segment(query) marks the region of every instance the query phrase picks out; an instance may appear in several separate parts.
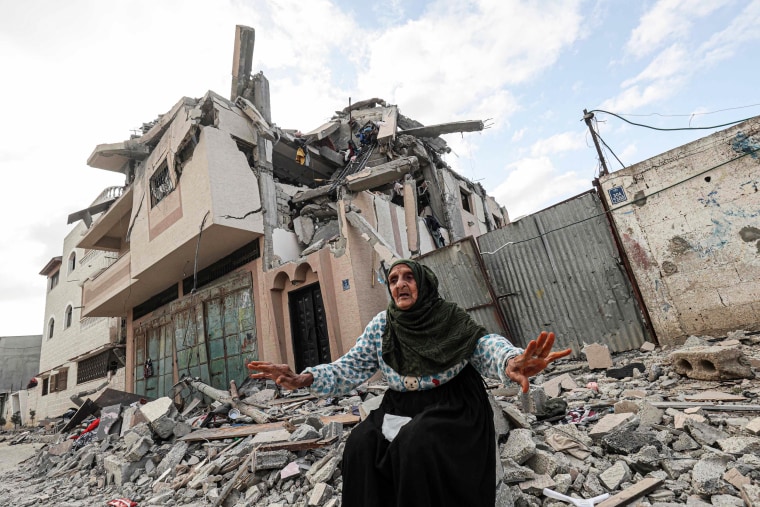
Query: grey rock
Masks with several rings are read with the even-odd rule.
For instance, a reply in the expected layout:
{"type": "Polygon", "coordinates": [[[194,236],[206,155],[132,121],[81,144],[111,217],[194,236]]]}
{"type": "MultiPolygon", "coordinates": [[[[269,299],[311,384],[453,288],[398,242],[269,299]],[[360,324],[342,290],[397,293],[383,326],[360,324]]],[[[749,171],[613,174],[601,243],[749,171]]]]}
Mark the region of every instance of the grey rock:
{"type": "Polygon", "coordinates": [[[532,430],[518,428],[510,431],[508,439],[501,454],[502,457],[511,459],[518,464],[523,464],[536,453],[536,445],[532,438],[532,430]]]}
{"type": "Polygon", "coordinates": [[[599,476],[600,481],[608,490],[613,491],[617,490],[621,483],[631,480],[631,471],[627,464],[623,461],[617,461],[613,466],[603,471],[599,476]]]}

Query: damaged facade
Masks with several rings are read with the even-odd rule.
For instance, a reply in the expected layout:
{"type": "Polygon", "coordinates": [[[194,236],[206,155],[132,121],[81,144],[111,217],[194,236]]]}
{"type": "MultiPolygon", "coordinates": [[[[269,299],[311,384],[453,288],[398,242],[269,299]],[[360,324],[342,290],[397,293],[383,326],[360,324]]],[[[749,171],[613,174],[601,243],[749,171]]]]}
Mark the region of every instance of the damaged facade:
{"type": "Polygon", "coordinates": [[[388,303],[380,262],[425,253],[453,241],[491,231],[508,222],[507,213],[479,186],[455,174],[441,158],[449,150],[439,134],[483,129],[483,122],[464,122],[426,127],[400,114],[398,107],[377,99],[356,103],[336,113],[329,123],[308,132],[281,129],[272,124],[267,79],[260,73],[250,76],[253,30],[238,27],[232,101],[211,92],[199,99],[184,98],[154,122],[144,125],[142,134],[120,143],[99,145],[87,161],[91,167],[124,173],[127,181],[122,194],[100,213],[77,242],[77,249],[107,252],[116,259],[105,271],[84,281],[81,303],[83,318],[126,318],[126,389],[152,398],[167,395],[182,376],[196,377],[220,389],[246,374],[245,364],[253,358],[292,364],[297,368],[330,361],[348,351],[368,320],[388,303]]]}
{"type": "Polygon", "coordinates": [[[601,189],[623,249],[628,257],[632,274],[640,290],[654,330],[661,344],[680,344],[690,335],[720,335],[735,329],[760,330],[760,287],[758,283],[760,276],[760,178],[760,116],[600,178],[601,189]]]}
{"type": "Polygon", "coordinates": [[[47,287],[44,326],[35,387],[28,390],[28,403],[36,412],[38,421],[58,417],[74,406],[81,406],[83,397],[110,384],[112,388],[123,389],[125,376],[126,321],[118,316],[85,317],[82,312],[82,286],[85,280],[96,280],[116,259],[116,255],[107,251],[77,247],[88,227],[124,190],[120,187],[110,187],[101,192],[88,209],[69,215],[69,223],[78,222],[64,239],[62,255],[52,258],[39,273],[47,278],[47,287]]]}

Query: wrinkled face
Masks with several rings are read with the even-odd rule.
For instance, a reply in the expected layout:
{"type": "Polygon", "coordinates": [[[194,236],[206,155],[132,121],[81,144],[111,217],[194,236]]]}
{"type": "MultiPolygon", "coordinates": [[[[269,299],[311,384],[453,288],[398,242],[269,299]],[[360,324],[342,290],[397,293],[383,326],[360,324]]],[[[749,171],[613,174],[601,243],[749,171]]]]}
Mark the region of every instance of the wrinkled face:
{"type": "Polygon", "coordinates": [[[391,269],[388,279],[390,286],[391,295],[398,309],[403,310],[407,310],[413,306],[417,300],[418,296],[418,291],[417,284],[412,271],[410,267],[405,264],[398,264],[391,269]]]}

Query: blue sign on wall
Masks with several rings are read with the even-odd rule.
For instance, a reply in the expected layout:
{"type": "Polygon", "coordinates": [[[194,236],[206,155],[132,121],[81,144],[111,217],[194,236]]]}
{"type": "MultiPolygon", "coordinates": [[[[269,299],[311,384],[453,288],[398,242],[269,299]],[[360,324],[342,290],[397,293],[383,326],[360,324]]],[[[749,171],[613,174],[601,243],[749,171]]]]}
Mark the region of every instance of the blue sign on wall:
{"type": "Polygon", "coordinates": [[[627,201],[627,197],[624,190],[621,186],[616,186],[609,189],[608,191],[612,205],[617,204],[627,201]]]}
{"type": "Polygon", "coordinates": [[[344,291],[349,290],[350,288],[349,280],[348,279],[344,279],[343,281],[342,279],[342,287],[344,291]]]}

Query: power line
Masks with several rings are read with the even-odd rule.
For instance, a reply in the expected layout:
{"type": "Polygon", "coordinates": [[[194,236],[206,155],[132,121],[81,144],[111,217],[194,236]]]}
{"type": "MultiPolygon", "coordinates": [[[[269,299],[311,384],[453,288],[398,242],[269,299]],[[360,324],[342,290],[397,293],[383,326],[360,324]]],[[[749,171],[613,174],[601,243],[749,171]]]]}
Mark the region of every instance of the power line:
{"type": "Polygon", "coordinates": [[[623,117],[618,114],[603,110],[594,109],[588,112],[591,113],[598,112],[608,114],[616,117],[632,125],[659,131],[677,131],[700,130],[707,130],[719,128],[733,125],[752,119],[752,117],[738,120],[714,126],[700,127],[663,128],[651,126],[649,125],[633,122],[623,117]]]}
{"type": "Polygon", "coordinates": [[[652,113],[642,114],[618,113],[623,116],[646,117],[654,116],[665,117],[691,117],[701,115],[706,115],[729,111],[754,107],[760,106],[760,103],[756,104],[752,104],[744,106],[740,106],[722,109],[714,111],[704,112],[699,113],[679,114],[672,114],[652,113]]]}

